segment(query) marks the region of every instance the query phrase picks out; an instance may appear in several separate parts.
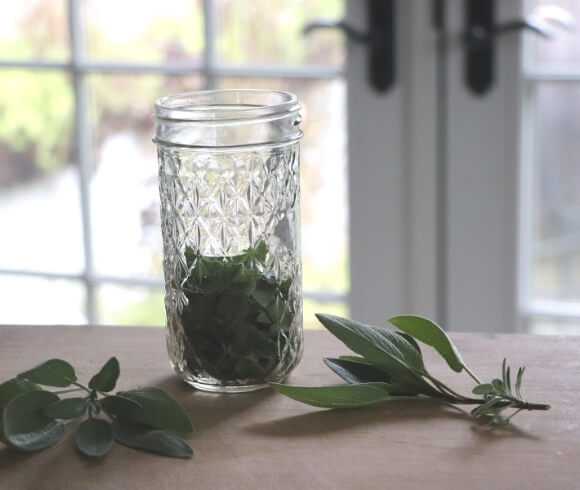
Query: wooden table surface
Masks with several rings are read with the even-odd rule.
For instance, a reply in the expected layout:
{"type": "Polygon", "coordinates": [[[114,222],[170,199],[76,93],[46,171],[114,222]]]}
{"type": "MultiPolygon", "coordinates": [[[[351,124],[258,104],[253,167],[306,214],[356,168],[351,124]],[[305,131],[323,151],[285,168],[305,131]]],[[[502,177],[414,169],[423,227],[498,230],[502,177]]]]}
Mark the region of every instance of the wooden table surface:
{"type": "MultiPolygon", "coordinates": [[[[0,446],[0,490],[76,489],[255,489],[412,489],[416,488],[467,489],[580,489],[580,338],[460,334],[452,335],[468,365],[483,378],[497,377],[504,355],[513,366],[527,365],[524,394],[530,401],[551,403],[550,412],[525,412],[515,417],[512,428],[491,431],[475,424],[470,417],[449,407],[429,407],[411,402],[397,402],[363,409],[328,411],[300,404],[268,390],[236,395],[217,395],[193,391],[173,374],[167,360],[163,330],[154,328],[66,327],[0,327],[0,380],[4,380],[49,358],[60,357],[75,365],[79,379],[88,380],[112,354],[117,356],[122,366],[118,389],[146,386],[161,386],[178,399],[191,414],[197,429],[190,441],[196,452],[192,460],[170,459],[114,445],[110,453],[98,462],[77,455],[71,435],[53,448],[34,454],[20,454],[0,446]]],[[[348,350],[325,331],[307,331],[304,358],[287,382],[310,385],[340,382],[320,361],[323,356],[345,354],[348,350]]],[[[451,372],[430,352],[424,352],[429,371],[466,392],[471,385],[468,376],[451,372]]]]}

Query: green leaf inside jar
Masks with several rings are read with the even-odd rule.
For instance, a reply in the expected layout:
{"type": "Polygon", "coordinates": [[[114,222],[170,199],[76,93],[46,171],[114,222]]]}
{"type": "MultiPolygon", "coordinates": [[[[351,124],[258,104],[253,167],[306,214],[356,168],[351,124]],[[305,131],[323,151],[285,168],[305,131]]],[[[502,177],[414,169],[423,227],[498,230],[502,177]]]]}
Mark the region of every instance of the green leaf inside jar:
{"type": "Polygon", "coordinates": [[[201,371],[224,382],[261,383],[278,368],[296,315],[296,303],[291,293],[292,277],[281,280],[266,266],[268,251],[265,242],[261,242],[254,248],[247,249],[239,255],[227,257],[203,256],[188,246],[185,251],[188,273],[182,284],[188,303],[180,313],[185,337],[185,357],[189,367],[194,372],[201,371]]]}

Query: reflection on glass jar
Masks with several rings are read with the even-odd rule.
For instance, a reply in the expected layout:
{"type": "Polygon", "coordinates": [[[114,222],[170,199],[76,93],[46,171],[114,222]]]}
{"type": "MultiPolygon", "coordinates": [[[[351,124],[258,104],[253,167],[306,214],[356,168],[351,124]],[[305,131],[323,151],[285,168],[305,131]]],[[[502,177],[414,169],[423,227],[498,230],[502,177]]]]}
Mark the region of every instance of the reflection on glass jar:
{"type": "Polygon", "coordinates": [[[253,90],[224,90],[181,94],[160,99],[156,104],[156,142],[158,146],[162,229],[164,248],[165,297],[168,351],[175,370],[189,384],[206,391],[235,392],[257,389],[270,382],[283,380],[300,359],[302,351],[302,312],[299,192],[299,142],[301,138],[299,108],[296,97],[288,93],[253,90]]]}

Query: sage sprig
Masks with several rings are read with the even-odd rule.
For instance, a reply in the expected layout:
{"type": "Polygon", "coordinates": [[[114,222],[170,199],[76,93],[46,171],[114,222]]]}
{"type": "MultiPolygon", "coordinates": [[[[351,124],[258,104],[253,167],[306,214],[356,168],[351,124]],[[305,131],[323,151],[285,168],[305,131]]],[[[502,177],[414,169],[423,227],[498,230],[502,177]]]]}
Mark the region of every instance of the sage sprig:
{"type": "Polygon", "coordinates": [[[323,408],[353,408],[367,406],[382,402],[401,400],[430,400],[448,404],[476,405],[471,414],[493,426],[507,425],[513,416],[523,410],[547,410],[551,407],[545,404],[531,403],[524,399],[521,388],[525,367],[520,367],[512,384],[510,367],[504,358],[501,377],[484,384],[469,368],[457,348],[443,329],[430,320],[417,316],[395,316],[388,321],[400,330],[395,331],[384,328],[367,325],[348,319],[326,314],[316,314],[319,320],[327,330],[357,354],[324,359],[325,364],[348,384],[328,386],[293,386],[275,383],[269,385],[277,391],[300,402],[323,408]],[[434,348],[454,372],[465,372],[477,383],[469,396],[461,394],[430,374],[426,368],[418,341],[434,348]]]}
{"type": "Polygon", "coordinates": [[[50,447],[63,439],[67,422],[76,419],[82,419],[76,430],[75,443],[79,452],[89,457],[102,457],[109,451],[114,441],[129,447],[172,457],[189,458],[193,455],[193,450],[177,433],[187,434],[193,432],[193,426],[188,416],[179,404],[161,389],[152,387],[111,393],[115,388],[120,372],[118,360],[113,356],[89,381],[88,386],[78,382],[74,367],[62,359],[51,359],[5,382],[0,385],[0,440],[5,444],[21,451],[37,451],[50,447]],[[45,390],[42,386],[67,389],[53,391],[45,390]],[[61,395],[79,393],[83,395],[61,398],[61,395]]]}

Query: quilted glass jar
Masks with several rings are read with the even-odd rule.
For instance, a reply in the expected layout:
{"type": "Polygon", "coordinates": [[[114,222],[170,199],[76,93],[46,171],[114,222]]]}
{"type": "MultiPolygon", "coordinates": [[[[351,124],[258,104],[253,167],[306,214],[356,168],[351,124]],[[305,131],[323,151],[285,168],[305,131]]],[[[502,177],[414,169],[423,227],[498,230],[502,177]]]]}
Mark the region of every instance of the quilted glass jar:
{"type": "Polygon", "coordinates": [[[256,90],[215,90],[165,96],[155,102],[155,114],[162,224],[167,346],[171,363],[180,377],[198,389],[217,392],[251,391],[284,379],[301,358],[303,342],[300,229],[299,144],[301,139],[299,105],[296,96],[290,93],[256,90]]]}

